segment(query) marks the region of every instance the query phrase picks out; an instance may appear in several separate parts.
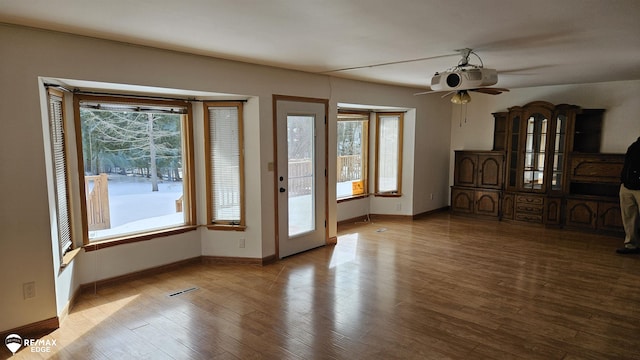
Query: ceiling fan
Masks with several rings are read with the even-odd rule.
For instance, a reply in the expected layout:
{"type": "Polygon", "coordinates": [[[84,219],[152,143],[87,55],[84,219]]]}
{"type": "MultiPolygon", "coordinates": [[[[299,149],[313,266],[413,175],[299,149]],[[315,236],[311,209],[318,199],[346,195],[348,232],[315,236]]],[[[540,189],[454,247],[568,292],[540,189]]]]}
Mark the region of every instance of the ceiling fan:
{"type": "Polygon", "coordinates": [[[457,50],[462,57],[457,65],[442,72],[436,72],[431,79],[431,90],[424,92],[413,94],[420,95],[436,92],[447,91],[442,97],[453,95],[450,101],[456,104],[465,104],[471,101],[470,91],[494,95],[500,94],[509,90],[505,88],[500,88],[488,87],[496,84],[498,80],[496,69],[485,68],[480,57],[469,48],[457,50]],[[480,65],[471,64],[469,59],[470,55],[474,55],[480,61],[480,65]]]}

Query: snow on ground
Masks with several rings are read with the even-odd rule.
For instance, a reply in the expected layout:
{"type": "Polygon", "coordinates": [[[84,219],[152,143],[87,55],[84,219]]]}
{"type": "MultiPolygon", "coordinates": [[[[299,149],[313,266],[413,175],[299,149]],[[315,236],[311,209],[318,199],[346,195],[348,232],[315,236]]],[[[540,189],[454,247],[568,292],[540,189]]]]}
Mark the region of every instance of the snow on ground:
{"type": "MultiPolygon", "coordinates": [[[[183,186],[182,182],[165,181],[158,184],[158,191],[153,192],[150,180],[145,178],[117,175],[109,175],[108,188],[111,226],[109,229],[90,231],[88,236],[92,240],[99,240],[104,238],[134,233],[146,230],[170,227],[184,223],[184,214],[176,212],[175,201],[183,195],[183,186]]],[[[308,194],[289,198],[289,232],[291,236],[303,233],[314,229],[314,198],[308,194]]]]}
{"type": "Polygon", "coordinates": [[[165,181],[158,183],[158,191],[153,193],[150,179],[138,177],[115,175],[109,175],[108,186],[111,228],[90,232],[91,239],[134,232],[147,229],[164,227],[184,223],[183,212],[176,213],[175,201],[182,196],[183,192],[182,182],[165,181]]]}

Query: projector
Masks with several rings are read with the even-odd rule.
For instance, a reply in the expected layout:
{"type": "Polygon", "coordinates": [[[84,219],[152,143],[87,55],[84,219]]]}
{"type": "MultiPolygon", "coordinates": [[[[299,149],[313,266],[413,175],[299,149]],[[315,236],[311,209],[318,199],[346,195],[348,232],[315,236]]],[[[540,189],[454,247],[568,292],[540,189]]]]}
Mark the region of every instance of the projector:
{"type": "Polygon", "coordinates": [[[466,90],[489,86],[496,84],[498,80],[497,75],[497,71],[494,69],[480,68],[473,67],[475,68],[463,69],[458,69],[435,74],[431,80],[431,87],[432,91],[462,90],[466,90]]]}

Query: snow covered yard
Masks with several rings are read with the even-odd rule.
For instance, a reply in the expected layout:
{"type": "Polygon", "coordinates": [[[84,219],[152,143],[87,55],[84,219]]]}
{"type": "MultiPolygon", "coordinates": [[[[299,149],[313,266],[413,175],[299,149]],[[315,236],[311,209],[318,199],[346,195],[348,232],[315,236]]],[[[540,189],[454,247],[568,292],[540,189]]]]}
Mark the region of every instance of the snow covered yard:
{"type": "Polygon", "coordinates": [[[136,177],[110,174],[108,183],[109,205],[111,224],[111,229],[90,231],[90,239],[94,238],[129,233],[137,231],[180,224],[184,222],[184,216],[182,212],[176,212],[175,201],[183,195],[183,182],[166,181],[158,183],[158,191],[152,191],[151,181],[143,177],[136,177]]]}

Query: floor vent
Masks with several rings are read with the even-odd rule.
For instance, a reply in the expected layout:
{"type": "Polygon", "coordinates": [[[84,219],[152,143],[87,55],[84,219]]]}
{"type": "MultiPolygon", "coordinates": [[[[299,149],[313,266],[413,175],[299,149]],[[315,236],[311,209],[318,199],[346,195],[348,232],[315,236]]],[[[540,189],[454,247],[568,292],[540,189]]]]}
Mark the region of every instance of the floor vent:
{"type": "Polygon", "coordinates": [[[168,295],[168,297],[172,297],[184,294],[198,289],[197,287],[192,287],[194,288],[190,288],[173,293],[168,295]]]}

